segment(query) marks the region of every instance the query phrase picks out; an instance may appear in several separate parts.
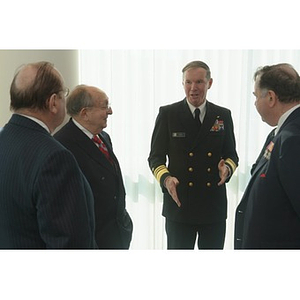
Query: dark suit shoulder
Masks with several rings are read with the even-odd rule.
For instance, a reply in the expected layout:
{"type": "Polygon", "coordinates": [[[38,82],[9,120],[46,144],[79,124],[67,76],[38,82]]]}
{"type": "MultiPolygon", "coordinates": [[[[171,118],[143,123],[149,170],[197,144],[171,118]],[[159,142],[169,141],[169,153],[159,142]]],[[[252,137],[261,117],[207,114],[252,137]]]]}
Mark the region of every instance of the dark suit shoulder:
{"type": "Polygon", "coordinates": [[[217,105],[211,102],[208,102],[207,100],[207,106],[209,110],[210,108],[210,110],[218,113],[223,112],[230,113],[230,110],[228,108],[217,105]]]}
{"type": "Polygon", "coordinates": [[[160,111],[169,111],[181,109],[186,103],[186,100],[185,99],[174,103],[168,104],[160,107],[160,111]]]}
{"type": "Polygon", "coordinates": [[[69,146],[74,144],[74,142],[81,144],[85,144],[89,139],[87,135],[79,128],[75,125],[71,118],[68,123],[67,123],[58,131],[54,134],[54,138],[64,145],[65,147],[69,148],[69,146]]]}
{"type": "MultiPolygon", "coordinates": [[[[186,98],[182,100],[171,104],[165,105],[160,107],[160,112],[172,111],[176,111],[181,110],[185,107],[188,107],[186,98]]],[[[230,113],[230,111],[228,108],[217,105],[209,101],[207,101],[207,108],[213,112],[219,113],[223,112],[224,113],[230,113]]]]}
{"type": "Polygon", "coordinates": [[[110,136],[107,132],[103,131],[102,131],[100,135],[104,137],[105,139],[110,140],[111,140],[110,137],[110,136]]]}
{"type": "MultiPolygon", "coordinates": [[[[60,138],[65,136],[69,134],[75,130],[75,132],[77,131],[77,127],[73,122],[71,118],[68,123],[67,123],[62,127],[53,135],[55,139],[59,140],[60,138]]],[[[79,131],[79,128],[78,129],[79,131]]]]}

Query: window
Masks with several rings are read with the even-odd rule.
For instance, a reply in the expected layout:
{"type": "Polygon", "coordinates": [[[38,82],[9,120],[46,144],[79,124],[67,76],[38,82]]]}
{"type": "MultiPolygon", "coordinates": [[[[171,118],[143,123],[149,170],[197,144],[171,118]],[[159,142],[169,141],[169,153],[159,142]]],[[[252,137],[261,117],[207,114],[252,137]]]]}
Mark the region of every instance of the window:
{"type": "Polygon", "coordinates": [[[134,225],[134,231],[131,249],[166,249],[166,238],[164,228],[164,219],[161,215],[162,205],[162,195],[161,190],[149,169],[147,160],[150,148],[150,142],[155,120],[160,106],[172,103],[183,99],[185,95],[182,84],[182,75],[181,71],[185,64],[193,60],[202,60],[210,66],[214,82],[208,93],[208,100],[231,110],[233,119],[240,164],[231,180],[227,185],[228,207],[227,230],[225,244],[225,249],[233,249],[234,219],[236,207],[240,200],[250,177],[250,169],[261,149],[267,135],[271,131],[271,127],[262,122],[254,106],[253,85],[253,75],[258,66],[286,62],[292,64],[296,69],[300,64],[300,51],[294,50],[81,50],[80,55],[80,83],[94,85],[105,91],[112,105],[113,115],[109,117],[107,131],[111,136],[115,152],[120,162],[127,193],[127,208],[133,219],[134,225]]]}

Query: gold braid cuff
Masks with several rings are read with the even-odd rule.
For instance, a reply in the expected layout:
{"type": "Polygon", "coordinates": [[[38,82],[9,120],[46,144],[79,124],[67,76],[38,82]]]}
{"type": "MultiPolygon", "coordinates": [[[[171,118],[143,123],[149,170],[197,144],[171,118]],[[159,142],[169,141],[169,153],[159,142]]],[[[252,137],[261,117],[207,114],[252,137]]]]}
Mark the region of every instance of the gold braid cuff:
{"type": "Polygon", "coordinates": [[[228,157],[225,161],[226,164],[231,168],[232,174],[233,174],[237,167],[237,166],[233,160],[229,158],[228,157]]]}
{"type": "Polygon", "coordinates": [[[165,165],[161,165],[155,168],[152,168],[152,171],[154,176],[159,183],[160,183],[161,179],[161,177],[165,174],[169,174],[169,172],[166,166],[165,165]]]}

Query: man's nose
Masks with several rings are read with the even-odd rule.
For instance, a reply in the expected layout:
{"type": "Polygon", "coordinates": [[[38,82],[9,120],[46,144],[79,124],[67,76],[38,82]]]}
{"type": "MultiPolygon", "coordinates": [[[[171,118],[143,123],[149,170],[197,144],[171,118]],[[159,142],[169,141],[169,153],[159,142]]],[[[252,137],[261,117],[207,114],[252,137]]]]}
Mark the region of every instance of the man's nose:
{"type": "Polygon", "coordinates": [[[197,89],[197,87],[196,83],[192,83],[191,86],[191,90],[193,90],[197,89]]]}

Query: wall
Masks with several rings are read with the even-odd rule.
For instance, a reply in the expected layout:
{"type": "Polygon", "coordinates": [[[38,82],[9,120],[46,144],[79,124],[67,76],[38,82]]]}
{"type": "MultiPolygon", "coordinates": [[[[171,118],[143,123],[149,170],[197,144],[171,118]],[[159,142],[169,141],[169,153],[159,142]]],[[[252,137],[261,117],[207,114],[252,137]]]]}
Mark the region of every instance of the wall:
{"type": "Polygon", "coordinates": [[[10,98],[9,93],[10,85],[16,70],[20,65],[32,62],[43,61],[48,61],[53,63],[56,68],[60,71],[65,80],[65,85],[72,90],[78,83],[79,66],[78,63],[78,50],[0,50],[0,127],[3,127],[7,122],[12,114],[10,110],[10,98]]]}

